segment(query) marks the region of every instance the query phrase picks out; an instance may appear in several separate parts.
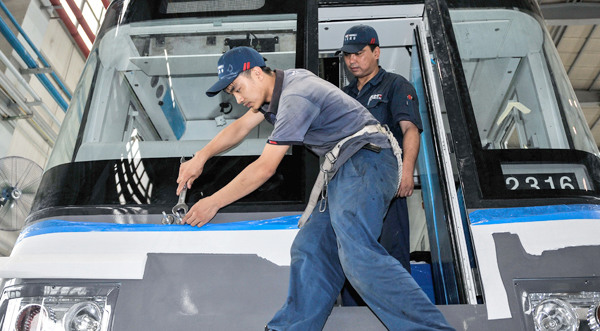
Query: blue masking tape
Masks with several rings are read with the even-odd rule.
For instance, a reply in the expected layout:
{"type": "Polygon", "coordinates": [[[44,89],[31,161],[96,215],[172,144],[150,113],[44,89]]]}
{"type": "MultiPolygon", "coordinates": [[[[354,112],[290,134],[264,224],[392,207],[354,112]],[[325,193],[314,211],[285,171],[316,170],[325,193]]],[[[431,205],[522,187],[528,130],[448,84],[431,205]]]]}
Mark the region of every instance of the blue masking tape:
{"type": "Polygon", "coordinates": [[[48,220],[39,222],[31,225],[24,229],[21,233],[18,240],[39,235],[54,233],[79,232],[147,232],[202,231],[228,231],[251,230],[281,230],[298,229],[297,225],[300,215],[294,215],[264,220],[242,221],[238,222],[214,224],[209,223],[201,227],[193,227],[189,225],[136,224],[124,224],[110,223],[88,222],[78,222],[59,220],[48,220]]]}
{"type": "Polygon", "coordinates": [[[564,205],[546,206],[524,207],[514,208],[492,209],[477,210],[470,213],[469,218],[472,225],[484,225],[499,224],[533,222],[562,220],[577,219],[598,219],[600,222],[600,206],[596,205],[583,205],[564,205]]]}

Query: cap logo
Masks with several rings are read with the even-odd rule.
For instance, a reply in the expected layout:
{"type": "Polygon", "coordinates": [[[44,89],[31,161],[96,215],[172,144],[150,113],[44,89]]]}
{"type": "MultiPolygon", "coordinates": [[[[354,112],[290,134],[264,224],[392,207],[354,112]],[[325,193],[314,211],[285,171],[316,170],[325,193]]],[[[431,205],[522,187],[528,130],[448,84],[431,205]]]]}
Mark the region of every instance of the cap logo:
{"type": "Polygon", "coordinates": [[[371,38],[370,44],[375,44],[376,42],[375,38],[371,38]]]}
{"type": "Polygon", "coordinates": [[[348,41],[352,41],[356,40],[357,34],[346,34],[344,37],[344,41],[346,42],[348,41]]]}
{"type": "Polygon", "coordinates": [[[241,71],[245,71],[249,69],[250,69],[250,62],[245,62],[243,65],[243,70],[241,71]]]}
{"type": "Polygon", "coordinates": [[[224,66],[222,65],[218,65],[217,69],[218,73],[218,75],[221,75],[222,74],[224,70],[224,66]]]}

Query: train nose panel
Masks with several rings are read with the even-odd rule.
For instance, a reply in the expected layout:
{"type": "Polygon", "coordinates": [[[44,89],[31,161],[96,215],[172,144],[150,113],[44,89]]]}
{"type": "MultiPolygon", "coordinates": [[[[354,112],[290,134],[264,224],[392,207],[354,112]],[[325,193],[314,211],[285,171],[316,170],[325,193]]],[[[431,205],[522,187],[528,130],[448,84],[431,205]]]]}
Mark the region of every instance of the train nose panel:
{"type": "MultiPolygon", "coordinates": [[[[483,290],[489,318],[494,319],[522,317],[528,330],[534,330],[535,317],[544,321],[544,311],[553,307],[552,311],[562,311],[561,320],[575,314],[577,320],[587,325],[587,311],[600,300],[600,267],[595,260],[600,250],[600,239],[594,233],[600,232],[600,224],[597,213],[600,208],[594,205],[563,205],[493,210],[480,210],[470,214],[474,247],[477,256],[483,290]]],[[[538,326],[536,330],[545,330],[538,326]]]]}

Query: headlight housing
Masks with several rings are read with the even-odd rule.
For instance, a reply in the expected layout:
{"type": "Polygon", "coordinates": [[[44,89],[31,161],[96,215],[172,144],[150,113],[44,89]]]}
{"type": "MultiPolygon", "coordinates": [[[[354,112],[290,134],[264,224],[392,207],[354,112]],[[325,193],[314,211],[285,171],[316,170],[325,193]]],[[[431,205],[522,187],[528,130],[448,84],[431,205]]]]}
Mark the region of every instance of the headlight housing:
{"type": "Polygon", "coordinates": [[[542,301],[543,302],[538,303],[534,310],[533,315],[536,330],[543,331],[577,331],[579,328],[579,319],[575,310],[567,301],[557,298],[550,298],[542,301]]]}
{"type": "Polygon", "coordinates": [[[588,323],[589,326],[591,331],[600,331],[600,300],[599,300],[589,308],[587,315],[586,315],[588,323]]]}
{"type": "Polygon", "coordinates": [[[112,314],[120,285],[113,283],[83,283],[61,284],[28,283],[24,284],[6,286],[0,299],[0,331],[6,331],[10,330],[21,331],[45,330],[52,331],[108,331],[111,324],[112,314]]]}
{"type": "Polygon", "coordinates": [[[592,331],[596,330],[600,331],[598,327],[598,320],[599,316],[598,307],[600,303],[600,292],[553,293],[549,292],[536,293],[524,293],[523,302],[524,313],[532,321],[536,331],[578,331],[581,325],[587,325],[592,331]]]}

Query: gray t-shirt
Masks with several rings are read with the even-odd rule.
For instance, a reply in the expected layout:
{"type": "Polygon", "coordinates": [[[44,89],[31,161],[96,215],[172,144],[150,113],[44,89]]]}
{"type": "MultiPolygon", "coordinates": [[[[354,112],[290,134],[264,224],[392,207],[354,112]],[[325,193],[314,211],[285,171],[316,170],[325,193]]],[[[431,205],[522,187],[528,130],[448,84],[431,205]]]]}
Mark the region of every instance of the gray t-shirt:
{"type": "MultiPolygon", "coordinates": [[[[357,101],[332,84],[316,76],[308,70],[300,69],[289,69],[284,71],[276,70],[276,78],[275,87],[272,99],[267,109],[263,108],[267,120],[271,114],[271,121],[275,118],[274,129],[268,140],[268,144],[286,145],[303,144],[319,156],[323,156],[334,147],[336,143],[360,130],[367,125],[379,123],[368,110],[357,101]]],[[[386,136],[380,133],[361,135],[345,143],[340,152],[334,169],[336,169],[358,150],[368,143],[374,144],[384,148],[389,148],[390,144],[386,136]]]]}

